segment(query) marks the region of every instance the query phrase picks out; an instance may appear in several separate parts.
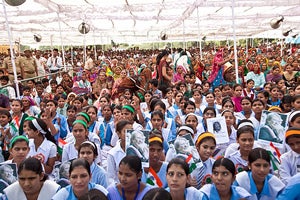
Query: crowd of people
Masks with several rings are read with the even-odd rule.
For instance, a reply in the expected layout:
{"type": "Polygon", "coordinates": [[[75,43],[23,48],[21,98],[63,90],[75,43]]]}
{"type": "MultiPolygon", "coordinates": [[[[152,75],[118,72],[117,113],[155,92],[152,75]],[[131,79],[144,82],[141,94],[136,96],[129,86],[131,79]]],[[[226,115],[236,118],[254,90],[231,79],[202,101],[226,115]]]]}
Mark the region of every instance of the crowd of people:
{"type": "Polygon", "coordinates": [[[6,54],[1,55],[2,68],[0,68],[0,142],[1,146],[0,163],[0,186],[1,198],[9,200],[20,199],[36,200],[41,199],[67,200],[88,199],[134,200],[185,199],[262,199],[300,199],[300,192],[296,189],[300,183],[300,49],[297,45],[282,47],[276,44],[263,44],[248,49],[241,47],[237,48],[238,66],[235,66],[233,48],[204,46],[201,56],[199,48],[151,50],[132,49],[128,50],[89,50],[85,59],[82,49],[74,49],[64,52],[64,59],[57,48],[51,51],[25,50],[23,55],[16,52],[15,59],[18,83],[14,83],[14,74],[10,56],[6,54]],[[20,97],[16,91],[16,87],[20,88],[20,97]]]}

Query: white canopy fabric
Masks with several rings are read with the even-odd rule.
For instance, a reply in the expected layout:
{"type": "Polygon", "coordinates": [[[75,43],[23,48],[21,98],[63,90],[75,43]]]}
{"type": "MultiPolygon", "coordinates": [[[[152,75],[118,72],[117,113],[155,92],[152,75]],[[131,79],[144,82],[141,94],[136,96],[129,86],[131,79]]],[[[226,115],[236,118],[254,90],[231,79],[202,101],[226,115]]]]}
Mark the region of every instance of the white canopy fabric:
{"type": "MultiPolygon", "coordinates": [[[[34,33],[42,36],[42,40],[38,45],[61,45],[59,22],[61,26],[63,45],[83,45],[83,35],[78,31],[78,27],[83,21],[90,25],[91,29],[86,36],[86,44],[110,44],[112,39],[115,43],[127,43],[131,44],[161,41],[160,36],[163,31],[169,36],[166,42],[199,40],[205,36],[207,40],[220,40],[233,39],[232,16],[232,6],[234,6],[234,19],[236,30],[235,30],[237,38],[283,38],[282,31],[289,29],[295,34],[300,32],[300,0],[236,0],[232,1],[228,0],[111,0],[107,1],[103,0],[27,0],[25,3],[17,7],[13,7],[6,4],[8,19],[12,34],[13,41],[19,41],[24,45],[37,45],[33,37],[34,33]],[[279,16],[283,15],[285,19],[282,25],[279,29],[272,29],[269,24],[271,19],[279,16]],[[198,21],[200,24],[198,29],[198,21]]],[[[8,44],[8,38],[5,23],[4,13],[1,4],[0,26],[1,30],[0,35],[0,44],[8,44]]]]}

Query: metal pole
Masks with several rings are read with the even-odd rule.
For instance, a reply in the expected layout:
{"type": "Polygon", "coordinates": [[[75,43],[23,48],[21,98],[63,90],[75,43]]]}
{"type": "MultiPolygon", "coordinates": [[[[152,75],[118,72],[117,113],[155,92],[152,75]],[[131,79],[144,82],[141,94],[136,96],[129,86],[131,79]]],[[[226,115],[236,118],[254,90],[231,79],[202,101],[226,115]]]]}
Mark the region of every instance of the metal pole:
{"type": "Polygon", "coordinates": [[[20,98],[20,92],[18,83],[16,67],[15,60],[15,56],[13,50],[13,46],[12,41],[10,28],[9,26],[7,14],[4,0],[2,0],[3,9],[5,18],[7,32],[8,34],[8,36],[10,48],[11,61],[13,69],[14,79],[16,88],[17,98],[20,98]]]}
{"type": "Polygon", "coordinates": [[[93,29],[93,33],[94,47],[94,51],[95,63],[97,60],[97,52],[95,38],[95,32],[93,29]]]}
{"type": "Polygon", "coordinates": [[[64,49],[62,35],[61,24],[60,20],[61,22],[59,15],[59,13],[57,13],[59,26],[60,36],[61,41],[62,55],[64,70],[64,71],[68,71],[66,69],[65,58],[64,49]]]}
{"type": "Polygon", "coordinates": [[[248,38],[246,38],[246,57],[248,57],[248,38]]]}
{"type": "Polygon", "coordinates": [[[236,38],[235,28],[236,30],[234,14],[235,0],[232,0],[232,21],[233,31],[234,47],[234,52],[235,66],[236,82],[237,84],[238,82],[238,66],[237,53],[236,38]]]}
{"type": "Polygon", "coordinates": [[[85,31],[86,31],[85,27],[83,27],[84,37],[84,42],[83,40],[84,46],[84,53],[83,64],[85,67],[86,57],[86,35],[85,31]]]}
{"type": "Polygon", "coordinates": [[[186,50],[186,46],[185,35],[185,29],[184,20],[183,23],[183,49],[186,50]]]}
{"type": "Polygon", "coordinates": [[[71,44],[71,62],[73,67],[74,63],[74,61],[73,58],[74,60],[73,56],[74,58],[73,53],[73,46],[71,44]]]}
{"type": "Polygon", "coordinates": [[[197,19],[198,31],[199,43],[200,55],[201,61],[203,59],[202,50],[202,43],[201,45],[202,41],[201,43],[200,29],[199,14],[199,10],[197,6],[197,19]]]}

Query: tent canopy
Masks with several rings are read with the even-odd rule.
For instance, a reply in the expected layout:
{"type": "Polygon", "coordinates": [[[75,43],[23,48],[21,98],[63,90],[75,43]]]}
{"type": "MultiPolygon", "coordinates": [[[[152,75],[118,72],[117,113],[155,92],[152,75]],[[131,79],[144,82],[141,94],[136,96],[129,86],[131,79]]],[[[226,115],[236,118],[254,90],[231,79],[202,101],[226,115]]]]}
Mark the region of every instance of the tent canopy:
{"type": "MultiPolygon", "coordinates": [[[[90,25],[90,32],[86,34],[86,44],[109,44],[112,40],[116,43],[129,43],[129,44],[161,41],[160,37],[163,32],[168,35],[168,41],[182,41],[199,40],[205,36],[207,40],[224,40],[233,38],[233,27],[232,7],[234,4],[234,20],[236,28],[235,30],[237,38],[283,38],[282,31],[293,28],[292,33],[299,33],[300,27],[300,0],[235,0],[234,1],[225,0],[112,0],[108,1],[100,0],[27,0],[25,3],[17,7],[9,6],[5,3],[9,24],[11,29],[13,41],[19,41],[24,45],[36,45],[33,35],[38,34],[42,36],[42,40],[38,45],[61,45],[59,22],[60,22],[63,45],[83,45],[83,35],[77,30],[80,23],[84,22],[90,25]],[[283,15],[285,19],[282,25],[279,29],[272,29],[270,26],[270,20],[280,15],[283,15]]],[[[1,21],[0,44],[8,44],[8,39],[3,9],[1,9],[1,21]]]]}

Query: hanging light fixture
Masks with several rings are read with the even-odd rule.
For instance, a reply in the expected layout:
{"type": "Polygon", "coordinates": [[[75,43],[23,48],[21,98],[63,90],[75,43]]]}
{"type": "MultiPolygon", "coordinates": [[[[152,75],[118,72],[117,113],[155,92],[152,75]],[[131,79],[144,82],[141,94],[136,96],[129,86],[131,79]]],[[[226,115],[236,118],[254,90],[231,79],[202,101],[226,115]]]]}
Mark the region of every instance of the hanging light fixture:
{"type": "Polygon", "coordinates": [[[161,31],[160,35],[160,39],[163,40],[167,40],[168,38],[168,36],[165,31],[161,31]]]}
{"type": "Polygon", "coordinates": [[[283,23],[284,17],[282,15],[278,17],[271,20],[270,22],[270,26],[274,29],[276,29],[280,27],[281,23],[282,21],[283,23]]]}
{"type": "Polygon", "coordinates": [[[282,32],[283,36],[287,37],[288,36],[291,31],[292,33],[292,29],[288,29],[282,32]]]}
{"type": "Polygon", "coordinates": [[[36,42],[40,42],[42,39],[41,35],[37,34],[34,34],[34,39],[36,42]]]}
{"type": "Polygon", "coordinates": [[[84,22],[83,21],[80,25],[79,23],[78,30],[81,34],[87,34],[90,30],[90,26],[84,22]]]}
{"type": "Polygon", "coordinates": [[[26,0],[5,0],[6,3],[11,6],[18,6],[23,4],[26,0]]]}

